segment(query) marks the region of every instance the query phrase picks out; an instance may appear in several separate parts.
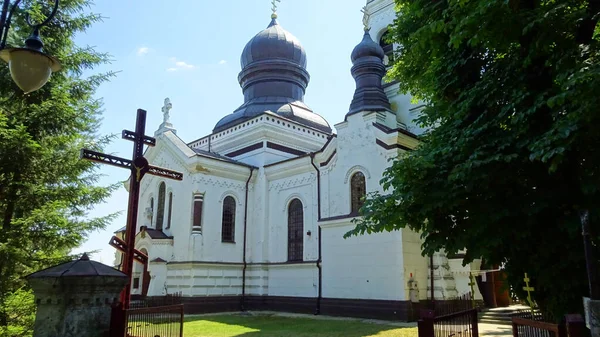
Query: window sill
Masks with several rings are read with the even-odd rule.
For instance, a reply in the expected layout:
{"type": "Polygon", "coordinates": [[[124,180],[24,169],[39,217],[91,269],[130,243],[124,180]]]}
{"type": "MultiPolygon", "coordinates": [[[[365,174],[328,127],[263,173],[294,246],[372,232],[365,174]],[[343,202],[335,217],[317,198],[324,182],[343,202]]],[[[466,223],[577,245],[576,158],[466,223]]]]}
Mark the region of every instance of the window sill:
{"type": "Polygon", "coordinates": [[[233,241],[230,241],[222,240],[222,243],[230,244],[234,244],[237,242],[233,241]]]}

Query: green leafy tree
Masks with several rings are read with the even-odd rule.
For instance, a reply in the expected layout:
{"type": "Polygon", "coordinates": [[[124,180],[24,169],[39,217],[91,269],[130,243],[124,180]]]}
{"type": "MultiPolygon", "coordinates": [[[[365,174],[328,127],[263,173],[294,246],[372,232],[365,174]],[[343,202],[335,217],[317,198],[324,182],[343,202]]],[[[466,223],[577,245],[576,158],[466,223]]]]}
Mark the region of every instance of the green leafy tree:
{"type": "MultiPolygon", "coordinates": [[[[46,52],[58,58],[63,66],[63,70],[54,74],[49,82],[41,89],[28,95],[23,94],[12,81],[6,66],[0,67],[0,323],[0,336],[24,336],[31,335],[33,299],[27,288],[23,277],[30,273],[68,259],[71,249],[78,247],[90,232],[104,228],[113,216],[89,219],[87,214],[91,207],[107,198],[116,186],[97,186],[99,175],[91,163],[79,159],[79,151],[83,146],[100,150],[110,138],[97,136],[102,106],[101,100],[94,98],[96,88],[111,77],[112,73],[84,76],[84,72],[109,61],[108,55],[96,52],[93,48],[77,46],[73,38],[101,19],[99,15],[89,13],[90,0],[61,0],[58,14],[41,32],[46,52]]],[[[25,12],[20,11],[14,15],[8,44],[20,46],[31,31],[25,22],[25,12]]],[[[28,11],[34,20],[42,20],[51,3],[38,1],[31,2],[28,11]]]]}
{"type": "Polygon", "coordinates": [[[581,232],[580,212],[587,210],[591,216],[591,228],[598,235],[600,171],[600,132],[596,129],[600,122],[600,28],[600,1],[534,0],[491,1],[487,0],[396,0],[398,17],[390,28],[392,40],[400,45],[388,77],[400,81],[401,89],[427,102],[419,122],[431,130],[422,136],[419,148],[396,159],[381,180],[386,193],[370,195],[363,209],[364,218],[346,236],[394,230],[407,227],[424,233],[423,253],[428,254],[443,249],[450,254],[466,248],[465,264],[479,257],[491,265],[504,264],[510,285],[523,297],[523,275],[527,271],[535,288],[533,297],[543,310],[560,319],[564,313],[582,312],[582,296],[588,296],[587,280],[581,232]]]}

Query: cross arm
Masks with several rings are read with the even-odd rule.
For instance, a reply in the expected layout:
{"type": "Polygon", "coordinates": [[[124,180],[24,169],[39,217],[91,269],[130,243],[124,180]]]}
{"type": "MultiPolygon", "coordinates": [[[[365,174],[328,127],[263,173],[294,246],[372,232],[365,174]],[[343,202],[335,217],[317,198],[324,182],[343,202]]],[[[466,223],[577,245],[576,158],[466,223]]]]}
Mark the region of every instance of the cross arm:
{"type": "MultiPolygon", "coordinates": [[[[126,253],[127,244],[122,240],[116,236],[113,236],[110,241],[109,244],[113,247],[119,251],[123,253],[126,253]]],[[[148,256],[145,254],[136,249],[134,249],[134,259],[140,263],[144,265],[148,263],[148,256]]]]}
{"type": "Polygon", "coordinates": [[[131,169],[132,164],[130,160],[110,155],[109,155],[94,151],[85,149],[82,149],[80,153],[80,158],[92,161],[106,164],[123,168],[131,169]]]}
{"type": "Polygon", "coordinates": [[[183,174],[179,172],[170,170],[169,169],[153,166],[149,166],[149,169],[147,173],[156,176],[158,176],[180,181],[183,180],[183,174]]]}
{"type": "MultiPolygon", "coordinates": [[[[131,141],[135,142],[136,140],[137,135],[135,132],[127,130],[123,130],[122,133],[122,139],[130,140],[131,141]]],[[[156,144],[156,139],[152,137],[143,135],[143,143],[146,145],[154,147],[156,144]]]]}

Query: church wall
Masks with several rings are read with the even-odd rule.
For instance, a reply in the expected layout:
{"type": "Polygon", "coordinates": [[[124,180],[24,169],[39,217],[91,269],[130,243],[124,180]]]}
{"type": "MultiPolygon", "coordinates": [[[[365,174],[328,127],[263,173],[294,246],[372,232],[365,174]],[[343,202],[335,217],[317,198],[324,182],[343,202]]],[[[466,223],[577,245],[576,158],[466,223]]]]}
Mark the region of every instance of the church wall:
{"type": "Polygon", "coordinates": [[[182,292],[182,296],[232,296],[241,295],[242,283],[242,266],[238,264],[232,265],[225,264],[187,263],[167,264],[167,280],[169,293],[182,292]]]}
{"type": "Polygon", "coordinates": [[[270,204],[268,222],[269,243],[268,252],[268,262],[283,262],[288,261],[288,208],[293,199],[298,199],[302,202],[303,208],[304,229],[303,232],[303,261],[309,261],[318,259],[318,239],[316,191],[316,173],[307,166],[306,169],[308,172],[272,181],[269,185],[268,195],[270,204]],[[306,233],[310,231],[310,236],[306,233]]]}
{"type": "Polygon", "coordinates": [[[268,290],[268,295],[273,296],[309,297],[314,297],[318,296],[318,270],[314,262],[309,264],[301,264],[269,265],[268,290]]]}
{"type": "Polygon", "coordinates": [[[405,292],[404,271],[402,267],[402,241],[400,232],[381,233],[343,239],[343,235],[355,226],[348,220],[329,225],[322,225],[323,285],[323,297],[328,298],[389,300],[405,300],[405,292]]]}
{"type": "Polygon", "coordinates": [[[404,261],[404,283],[406,291],[406,299],[409,300],[408,294],[408,283],[411,272],[413,276],[413,280],[417,282],[419,293],[419,299],[423,300],[427,300],[428,278],[429,273],[428,260],[429,258],[421,255],[421,247],[422,241],[420,238],[420,234],[409,229],[406,228],[401,230],[402,232],[402,250],[404,261]]]}
{"type": "Polygon", "coordinates": [[[166,290],[167,274],[167,267],[165,262],[150,262],[148,269],[151,276],[151,280],[148,291],[148,296],[162,296],[167,294],[166,290]]]}

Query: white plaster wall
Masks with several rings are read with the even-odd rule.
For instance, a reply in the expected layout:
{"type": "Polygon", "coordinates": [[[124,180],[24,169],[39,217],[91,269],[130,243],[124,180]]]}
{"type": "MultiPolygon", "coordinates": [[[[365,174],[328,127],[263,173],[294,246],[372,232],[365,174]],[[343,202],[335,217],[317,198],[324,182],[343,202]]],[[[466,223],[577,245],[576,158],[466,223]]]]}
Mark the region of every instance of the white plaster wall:
{"type": "Polygon", "coordinates": [[[303,206],[304,226],[303,235],[304,239],[303,260],[308,261],[318,259],[318,239],[316,189],[316,172],[310,172],[294,176],[277,180],[270,182],[268,191],[269,209],[268,225],[269,241],[269,248],[268,262],[283,262],[288,261],[288,207],[292,200],[297,199],[301,201],[303,206]],[[309,230],[312,235],[306,235],[309,230]]]}
{"type": "Polygon", "coordinates": [[[150,274],[151,280],[149,286],[148,292],[148,296],[162,296],[166,295],[167,268],[166,263],[163,262],[155,263],[150,262],[148,269],[150,274]]]}
{"type": "Polygon", "coordinates": [[[355,226],[348,221],[344,224],[322,229],[323,281],[323,297],[328,298],[399,300],[405,300],[405,289],[402,248],[402,232],[381,233],[343,239],[343,235],[355,226]]]}
{"type": "Polygon", "coordinates": [[[169,293],[172,293],[181,291],[184,296],[233,296],[241,294],[242,282],[242,267],[238,265],[198,264],[171,264],[167,266],[167,280],[169,293]]]}
{"type": "Polygon", "coordinates": [[[318,297],[318,270],[315,263],[309,264],[270,265],[268,269],[268,295],[273,296],[311,297],[318,297]]]}
{"type": "MultiPolygon", "coordinates": [[[[474,270],[473,277],[478,275],[476,271],[480,270],[481,260],[477,260],[472,263],[462,267],[462,259],[449,259],[449,265],[455,278],[456,286],[459,296],[471,292],[469,273],[474,270]]],[[[475,300],[483,300],[482,296],[478,288],[477,283],[474,286],[475,300]]]]}
{"type": "Polygon", "coordinates": [[[322,207],[327,218],[349,214],[351,209],[350,196],[350,177],[356,172],[360,171],[365,175],[367,192],[382,191],[379,182],[385,169],[389,164],[386,159],[387,150],[376,144],[376,138],[373,124],[376,116],[373,112],[365,116],[361,112],[348,117],[347,122],[338,124],[337,152],[335,161],[329,171],[323,178],[322,193],[329,196],[322,199],[322,207]]]}
{"type": "Polygon", "coordinates": [[[413,275],[413,280],[417,282],[419,293],[419,297],[422,301],[427,299],[428,277],[429,273],[428,260],[429,258],[421,255],[421,247],[422,241],[420,238],[420,234],[409,229],[402,229],[402,243],[404,263],[404,277],[406,293],[406,300],[409,300],[408,283],[411,272],[413,275]]]}

